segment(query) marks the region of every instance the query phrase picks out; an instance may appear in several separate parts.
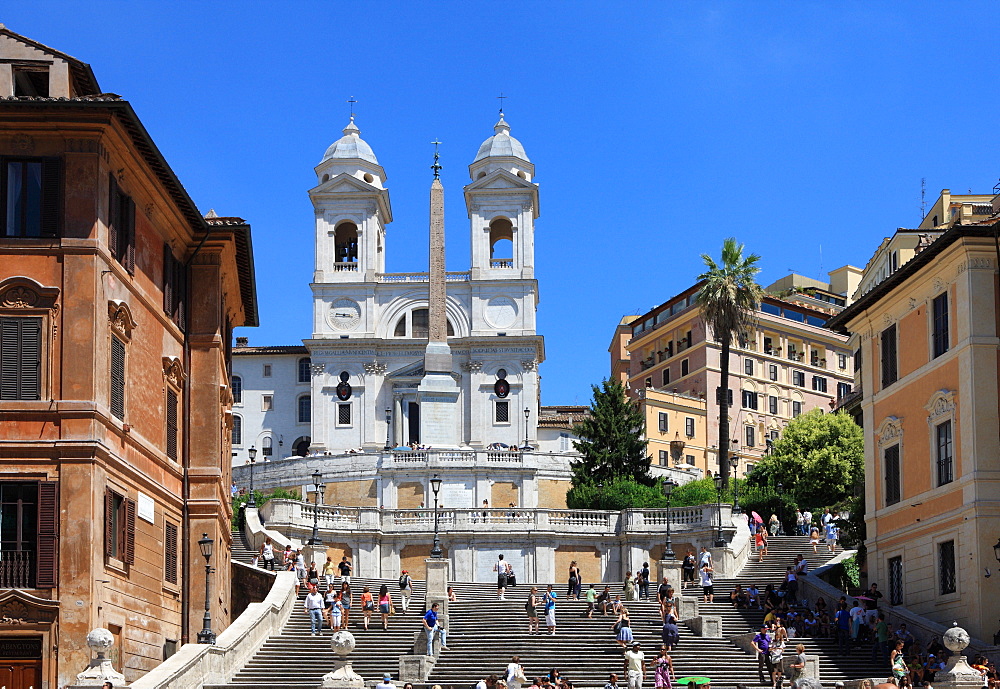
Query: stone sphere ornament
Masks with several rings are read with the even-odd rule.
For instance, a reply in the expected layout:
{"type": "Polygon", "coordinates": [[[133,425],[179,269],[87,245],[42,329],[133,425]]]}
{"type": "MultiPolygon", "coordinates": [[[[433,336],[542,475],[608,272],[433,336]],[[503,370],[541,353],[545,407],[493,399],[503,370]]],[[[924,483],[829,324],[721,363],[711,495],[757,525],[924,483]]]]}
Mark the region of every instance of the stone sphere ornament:
{"type": "Polygon", "coordinates": [[[104,653],[114,645],[114,638],[111,632],[105,628],[95,628],[89,632],[86,638],[87,645],[96,652],[100,654],[104,653]]]}
{"type": "Polygon", "coordinates": [[[331,648],[336,655],[342,659],[345,658],[355,650],[356,642],[354,635],[350,632],[345,630],[341,630],[334,633],[331,638],[331,648]]]}
{"type": "Polygon", "coordinates": [[[964,629],[958,626],[956,621],[953,627],[943,634],[943,642],[947,649],[959,655],[970,643],[970,638],[968,632],[964,629]]]}

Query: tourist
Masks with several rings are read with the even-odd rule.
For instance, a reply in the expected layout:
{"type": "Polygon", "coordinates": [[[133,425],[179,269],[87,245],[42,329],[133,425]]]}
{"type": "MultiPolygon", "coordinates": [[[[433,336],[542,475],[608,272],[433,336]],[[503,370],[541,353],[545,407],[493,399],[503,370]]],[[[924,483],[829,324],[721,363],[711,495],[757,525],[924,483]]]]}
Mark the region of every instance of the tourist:
{"type": "Polygon", "coordinates": [[[903,650],[904,642],[901,640],[896,640],[895,646],[890,655],[890,665],[893,677],[898,685],[900,684],[903,678],[909,674],[909,670],[906,664],[903,650]]]}
{"type": "Polygon", "coordinates": [[[328,556],[323,566],[322,571],[326,584],[326,588],[329,592],[332,588],[336,570],[336,566],[333,561],[332,556],[328,556]]]}
{"type": "Polygon", "coordinates": [[[351,575],[353,567],[345,554],[338,566],[339,571],[342,582],[350,582],[351,575]]]}
{"type": "Polygon", "coordinates": [[[805,675],[806,658],[805,653],[805,646],[800,643],[796,645],[796,655],[792,662],[788,665],[793,671],[789,679],[793,682],[804,677],[805,675]]]}
{"type": "Polygon", "coordinates": [[[593,613],[596,607],[597,593],[593,583],[585,593],[587,603],[586,616],[587,617],[592,619],[593,613]]]}
{"type": "Polygon", "coordinates": [[[610,587],[606,585],[601,593],[597,597],[596,602],[596,606],[601,612],[603,616],[607,616],[611,598],[610,587]]]}
{"type": "Polygon", "coordinates": [[[768,530],[771,537],[776,537],[779,532],[781,527],[780,522],[776,514],[772,513],[768,523],[768,530]]]}
{"type": "Polygon", "coordinates": [[[290,544],[287,544],[282,554],[282,567],[287,571],[294,571],[294,566],[295,554],[290,544]]]}
{"type": "Polygon", "coordinates": [[[259,554],[264,563],[263,567],[271,571],[275,571],[275,564],[274,566],[275,557],[271,538],[267,538],[260,548],[259,554]]]}
{"type": "Polygon", "coordinates": [[[665,575],[657,590],[657,601],[660,605],[661,617],[665,601],[673,599],[673,589],[665,575]]]}
{"type": "Polygon", "coordinates": [[[762,625],[759,632],[752,639],[751,644],[756,653],[758,661],[758,672],[761,683],[764,683],[764,671],[767,671],[767,682],[773,682],[773,668],[770,651],[771,640],[768,634],[768,626],[762,625]]]}
{"type": "Polygon", "coordinates": [[[701,568],[701,583],[703,590],[704,602],[709,603],[714,602],[713,569],[710,565],[706,564],[701,568]]]}
{"type": "Polygon", "coordinates": [[[783,654],[787,639],[787,631],[780,624],[780,619],[769,647],[769,651],[772,669],[771,683],[777,689],[781,687],[782,667],[783,654]]]}
{"type": "Polygon", "coordinates": [[[797,603],[798,599],[798,581],[795,571],[791,565],[786,567],[786,571],[784,579],[784,585],[786,593],[786,600],[789,601],[789,605],[793,605],[797,603]]]}
{"type": "Polygon", "coordinates": [[[704,546],[702,546],[699,558],[699,568],[700,568],[706,565],[713,566],[713,560],[711,552],[704,546]]]}
{"type": "Polygon", "coordinates": [[[306,569],[304,557],[300,548],[295,553],[293,561],[293,567],[297,580],[297,586],[296,591],[298,592],[300,586],[305,582],[306,574],[306,569]]]}
{"type": "Polygon", "coordinates": [[[550,636],[555,636],[556,632],[556,595],[550,583],[544,596],[544,604],[546,623],[550,636]]]}
{"type": "Polygon", "coordinates": [[[332,630],[333,624],[331,615],[336,598],[337,592],[332,589],[327,589],[324,598],[324,604],[323,615],[327,624],[332,630]]]}
{"type": "Polygon", "coordinates": [[[528,631],[529,635],[539,634],[539,624],[537,608],[538,604],[537,587],[532,586],[525,602],[525,609],[528,619],[529,627],[528,631]]]}
{"type": "Polygon", "coordinates": [[[388,618],[390,614],[394,612],[394,607],[386,584],[382,584],[379,591],[378,605],[381,616],[382,626],[384,631],[388,629],[388,618]]]}
{"type": "Polygon", "coordinates": [[[447,586],[447,594],[449,602],[455,602],[459,600],[452,586],[447,586]]]}
{"type": "Polygon", "coordinates": [[[768,544],[766,531],[762,528],[760,528],[755,535],[755,546],[758,552],[758,562],[762,562],[767,552],[767,548],[768,544]]]}
{"type": "Polygon", "coordinates": [[[806,525],[803,513],[801,509],[796,509],[796,532],[802,535],[805,535],[805,531],[806,525]]]}
{"type": "Polygon", "coordinates": [[[649,586],[651,573],[648,562],[644,562],[642,568],[639,573],[639,597],[646,600],[649,600],[649,586]]]}
{"type": "Polygon", "coordinates": [[[343,624],[342,626],[344,630],[348,629],[350,613],[352,606],[352,593],[350,585],[347,581],[341,584],[340,597],[343,609],[343,624]]]}
{"type": "Polygon", "coordinates": [[[879,612],[877,615],[877,620],[873,628],[873,633],[875,642],[872,648],[872,661],[884,666],[889,658],[889,653],[888,644],[890,636],[884,613],[879,612]]]}
{"type": "Polygon", "coordinates": [[[604,685],[604,689],[619,689],[618,684],[618,676],[614,673],[610,673],[608,682],[604,685]]]}
{"type": "Polygon", "coordinates": [[[672,652],[679,642],[679,629],[677,623],[677,618],[672,603],[668,607],[663,619],[663,624],[661,632],[661,639],[663,644],[668,650],[672,652]]]}
{"type": "Polygon", "coordinates": [[[811,528],[812,520],[812,513],[806,508],[803,512],[803,527],[800,535],[808,536],[811,528]]]}
{"type": "Polygon", "coordinates": [[[440,624],[438,619],[439,603],[434,602],[423,618],[423,625],[425,633],[427,637],[427,651],[426,655],[433,656],[433,643],[435,632],[441,638],[441,648],[447,651],[447,634],[445,628],[440,624]]]}
{"type": "Polygon", "coordinates": [[[851,638],[852,642],[856,642],[860,640],[862,630],[865,616],[864,610],[859,601],[855,599],[854,606],[850,609],[851,631],[851,638]]]}
{"type": "Polygon", "coordinates": [[[568,571],[568,582],[567,599],[579,598],[578,590],[581,584],[580,579],[580,573],[576,561],[572,561],[569,566],[568,571]]]}
{"type": "Polygon", "coordinates": [[[741,584],[738,583],[730,595],[730,600],[733,608],[738,609],[747,608],[749,605],[749,598],[747,592],[743,589],[741,584]]]}
{"type": "Polygon", "coordinates": [[[315,636],[322,631],[324,601],[322,596],[313,588],[305,597],[304,605],[306,613],[310,616],[310,620],[311,636],[315,636]]]}
{"type": "Polygon", "coordinates": [[[611,606],[612,616],[618,616],[624,606],[620,594],[616,594],[611,606]]]}
{"type": "Polygon", "coordinates": [[[831,521],[826,526],[826,532],[825,536],[829,551],[831,553],[835,552],[837,543],[839,539],[839,528],[831,521]]]}
{"type": "Polygon", "coordinates": [[[847,609],[846,603],[841,602],[836,613],[835,622],[836,620],[836,626],[838,649],[841,655],[847,655],[849,651],[851,619],[847,609]]]}
{"type": "Polygon", "coordinates": [[[637,600],[636,589],[636,583],[630,570],[626,572],[623,584],[623,589],[626,601],[631,602],[637,600]]]}
{"type": "Polygon", "coordinates": [[[873,583],[865,593],[866,600],[864,605],[865,609],[865,620],[870,625],[874,625],[878,617],[878,606],[880,599],[884,597],[878,589],[877,583],[873,583]]]}
{"type": "Polygon", "coordinates": [[[336,592],[332,607],[330,612],[332,623],[332,628],[335,632],[340,630],[342,626],[344,609],[343,607],[342,596],[340,592],[336,592]]]}
{"type": "Polygon", "coordinates": [[[369,625],[372,613],[374,610],[374,603],[373,596],[368,585],[364,585],[360,599],[360,603],[362,608],[365,630],[369,630],[369,625]]]}
{"type": "Polygon", "coordinates": [[[306,576],[306,580],[310,586],[318,587],[319,583],[319,572],[315,561],[311,561],[306,576]]]}
{"type": "Polygon", "coordinates": [[[519,657],[516,655],[511,658],[511,662],[508,664],[505,679],[509,689],[520,689],[521,685],[527,681],[523,668],[520,664],[519,657]]]}
{"type": "Polygon", "coordinates": [[[682,562],[682,590],[686,589],[689,582],[693,587],[695,584],[696,559],[694,549],[689,549],[682,562]]]}
{"type": "Polygon", "coordinates": [[[668,647],[664,645],[661,647],[659,655],[654,662],[654,680],[656,689],[670,689],[673,681],[676,681],[676,676],[673,667],[668,647]]]}
{"type": "Polygon", "coordinates": [[[621,606],[619,614],[616,621],[611,628],[617,632],[616,637],[620,647],[625,648],[627,643],[633,642],[633,634],[631,628],[631,624],[628,611],[625,606],[621,606]]]}
{"type": "Polygon", "coordinates": [[[507,584],[507,569],[506,564],[503,560],[503,554],[499,554],[497,563],[494,566],[493,571],[497,573],[497,590],[498,600],[505,600],[505,592],[507,584]]]}
{"type": "Polygon", "coordinates": [[[917,640],[912,633],[908,629],[905,623],[901,623],[894,633],[895,638],[903,642],[904,643],[903,650],[904,654],[909,653],[911,648],[917,640]]]}
{"type": "Polygon", "coordinates": [[[406,615],[412,594],[412,580],[408,573],[408,570],[403,570],[398,582],[401,594],[401,602],[403,613],[406,615]]]}
{"type": "Polygon", "coordinates": [[[385,673],[383,676],[382,682],[376,684],[375,689],[397,689],[395,685],[393,684],[391,676],[389,673],[385,673]]]}
{"type": "Polygon", "coordinates": [[[763,609],[759,590],[754,583],[751,583],[747,589],[748,605],[759,609],[763,609]]]}
{"type": "Polygon", "coordinates": [[[642,689],[643,675],[645,668],[645,663],[644,654],[641,650],[641,644],[638,642],[634,642],[631,649],[624,652],[624,657],[623,664],[628,680],[628,689],[642,689]]]}

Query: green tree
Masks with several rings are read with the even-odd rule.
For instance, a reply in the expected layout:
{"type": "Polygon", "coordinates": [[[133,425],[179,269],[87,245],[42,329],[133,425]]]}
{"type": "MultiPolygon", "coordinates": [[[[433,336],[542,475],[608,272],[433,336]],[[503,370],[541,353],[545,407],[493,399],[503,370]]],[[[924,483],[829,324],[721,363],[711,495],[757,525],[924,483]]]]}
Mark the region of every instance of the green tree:
{"type": "Polygon", "coordinates": [[[576,485],[568,491],[566,501],[569,509],[586,509],[619,510],[630,508],[666,508],[666,498],[659,485],[645,485],[637,482],[630,478],[619,478],[606,485],[588,483],[576,485]]]}
{"type": "Polygon", "coordinates": [[[713,258],[707,254],[700,256],[708,269],[698,277],[703,282],[697,297],[702,317],[721,346],[720,366],[721,370],[721,383],[717,399],[719,406],[719,438],[718,443],[721,473],[724,486],[728,486],[730,467],[728,460],[730,443],[728,389],[730,351],[733,338],[746,334],[754,327],[758,306],[764,294],[763,289],[756,283],[755,276],[761,269],[756,265],[760,258],[756,253],[743,258],[744,245],[737,242],[735,238],[726,238],[723,243],[721,264],[717,264],[713,258]]]}
{"type": "Polygon", "coordinates": [[[592,385],[593,398],[590,416],[574,426],[574,431],[581,439],[574,442],[574,446],[581,454],[581,458],[571,463],[573,474],[573,486],[602,483],[608,485],[617,478],[627,478],[644,485],[651,486],[655,484],[655,478],[650,475],[651,457],[646,454],[645,422],[638,404],[626,396],[623,385],[617,381],[604,380],[600,387],[592,385]]]}
{"type": "Polygon", "coordinates": [[[792,420],[774,443],[772,452],[758,462],[748,480],[752,484],[760,486],[782,484],[783,490],[799,505],[813,509],[844,504],[851,504],[864,481],[864,458],[863,431],[848,414],[842,412],[825,414],[818,407],[792,420]]]}

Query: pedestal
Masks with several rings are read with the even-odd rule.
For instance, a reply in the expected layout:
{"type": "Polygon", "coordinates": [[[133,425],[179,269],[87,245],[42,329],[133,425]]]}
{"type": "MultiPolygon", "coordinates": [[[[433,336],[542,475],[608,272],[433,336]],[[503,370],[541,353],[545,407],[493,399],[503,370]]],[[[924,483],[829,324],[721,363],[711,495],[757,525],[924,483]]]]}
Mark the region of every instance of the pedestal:
{"type": "Polygon", "coordinates": [[[651,592],[656,590],[665,577],[678,593],[681,589],[681,570],[682,562],[677,560],[659,560],[657,563],[657,574],[658,578],[656,582],[650,582],[651,586],[651,592]]]}
{"type": "Polygon", "coordinates": [[[302,548],[307,569],[310,562],[316,562],[317,566],[317,570],[321,573],[327,557],[327,549],[326,545],[307,545],[302,548]]]}
{"type": "Polygon", "coordinates": [[[106,682],[111,682],[114,687],[126,687],[124,675],[116,671],[111,661],[105,656],[115,642],[113,636],[109,630],[102,628],[96,628],[87,634],[87,644],[96,654],[85,670],[77,675],[76,687],[100,687],[106,682]]]}
{"type": "Polygon", "coordinates": [[[451,569],[451,560],[446,558],[435,559],[429,557],[425,560],[426,582],[426,597],[425,606],[428,610],[435,602],[439,604],[439,623],[448,630],[449,602],[447,592],[449,577],[449,573],[451,569]]]}
{"type": "Polygon", "coordinates": [[[968,664],[966,656],[961,655],[970,642],[970,638],[966,630],[956,624],[942,635],[943,644],[954,654],[948,660],[945,670],[935,673],[934,687],[964,688],[981,687],[983,683],[982,675],[968,664]]]}
{"type": "Polygon", "coordinates": [[[427,346],[425,356],[425,368],[426,372],[417,389],[417,400],[419,404],[420,434],[420,443],[436,449],[459,449],[459,440],[457,420],[460,416],[458,412],[458,401],[460,389],[451,374],[451,356],[450,349],[446,343],[429,342],[427,346]]]}
{"type": "Polygon", "coordinates": [[[362,677],[354,672],[348,656],[354,650],[356,643],[354,635],[347,631],[341,630],[334,633],[331,639],[331,648],[338,657],[335,663],[333,671],[325,675],[318,689],[365,689],[365,683],[362,677]]]}

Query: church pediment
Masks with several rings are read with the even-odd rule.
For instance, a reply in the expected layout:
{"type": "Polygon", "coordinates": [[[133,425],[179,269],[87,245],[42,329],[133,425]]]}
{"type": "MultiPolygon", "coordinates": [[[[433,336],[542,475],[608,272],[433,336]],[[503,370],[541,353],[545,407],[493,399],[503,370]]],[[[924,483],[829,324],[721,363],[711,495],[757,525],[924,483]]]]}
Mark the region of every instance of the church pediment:
{"type": "Polygon", "coordinates": [[[0,593],[0,627],[34,624],[43,624],[50,623],[56,620],[60,606],[58,601],[36,597],[18,589],[9,589],[0,593]]]}
{"type": "Polygon", "coordinates": [[[392,221],[392,215],[388,190],[379,188],[364,181],[348,173],[343,172],[322,183],[308,192],[313,201],[329,198],[343,197],[352,198],[377,198],[379,206],[383,219],[383,223],[387,224],[392,221]]]}
{"type": "Polygon", "coordinates": [[[538,186],[505,170],[501,169],[497,169],[484,177],[476,180],[465,187],[466,192],[485,189],[512,189],[516,188],[523,189],[534,189],[538,186]]]}

